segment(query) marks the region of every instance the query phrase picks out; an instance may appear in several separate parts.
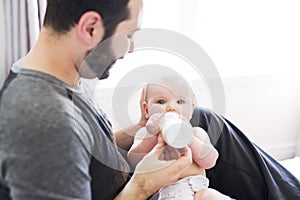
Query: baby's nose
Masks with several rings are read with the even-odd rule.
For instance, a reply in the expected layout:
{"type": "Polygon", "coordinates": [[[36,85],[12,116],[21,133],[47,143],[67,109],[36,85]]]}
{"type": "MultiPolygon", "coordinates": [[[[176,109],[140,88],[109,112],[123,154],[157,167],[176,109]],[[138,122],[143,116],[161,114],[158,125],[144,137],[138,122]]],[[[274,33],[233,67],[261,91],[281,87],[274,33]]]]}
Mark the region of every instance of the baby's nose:
{"type": "Polygon", "coordinates": [[[166,109],[167,112],[176,112],[176,107],[172,105],[168,105],[166,109]]]}

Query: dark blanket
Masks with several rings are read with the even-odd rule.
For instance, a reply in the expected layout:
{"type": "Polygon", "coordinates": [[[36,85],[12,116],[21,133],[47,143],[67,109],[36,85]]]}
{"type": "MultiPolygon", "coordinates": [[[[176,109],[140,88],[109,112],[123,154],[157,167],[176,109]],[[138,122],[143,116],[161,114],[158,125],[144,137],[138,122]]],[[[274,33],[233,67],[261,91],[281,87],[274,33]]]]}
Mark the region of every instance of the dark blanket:
{"type": "Polygon", "coordinates": [[[233,198],[240,200],[261,200],[300,200],[300,181],[265,152],[248,139],[241,131],[225,118],[209,110],[201,108],[196,108],[191,122],[193,126],[198,126],[207,131],[212,143],[214,144],[219,153],[219,157],[215,167],[207,171],[207,176],[210,181],[210,187],[215,189],[233,198]]]}

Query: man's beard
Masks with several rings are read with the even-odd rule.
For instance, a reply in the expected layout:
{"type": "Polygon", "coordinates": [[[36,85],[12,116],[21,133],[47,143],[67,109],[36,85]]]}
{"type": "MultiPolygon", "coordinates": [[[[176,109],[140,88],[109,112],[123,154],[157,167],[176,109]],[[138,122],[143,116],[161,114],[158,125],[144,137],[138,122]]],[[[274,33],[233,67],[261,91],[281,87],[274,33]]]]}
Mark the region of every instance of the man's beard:
{"type": "Polygon", "coordinates": [[[117,59],[112,50],[111,45],[111,38],[105,40],[100,42],[95,48],[86,52],[84,61],[82,63],[78,71],[80,77],[87,78],[89,79],[97,77],[99,80],[107,78],[109,75],[109,71],[111,67],[115,64],[117,59]]]}

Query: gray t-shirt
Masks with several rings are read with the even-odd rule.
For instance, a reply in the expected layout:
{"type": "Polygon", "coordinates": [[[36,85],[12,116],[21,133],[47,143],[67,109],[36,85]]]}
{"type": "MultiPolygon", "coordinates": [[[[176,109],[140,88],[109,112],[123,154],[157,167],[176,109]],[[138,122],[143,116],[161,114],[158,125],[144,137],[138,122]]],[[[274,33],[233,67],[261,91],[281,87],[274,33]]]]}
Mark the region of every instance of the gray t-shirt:
{"type": "Polygon", "coordinates": [[[129,169],[127,164],[117,149],[111,128],[103,112],[93,103],[91,92],[82,84],[72,87],[47,74],[30,70],[22,69],[15,63],[11,74],[0,94],[0,198],[6,196],[12,199],[32,200],[43,199],[85,199],[112,199],[123,187],[127,179],[127,173],[129,169]]]}

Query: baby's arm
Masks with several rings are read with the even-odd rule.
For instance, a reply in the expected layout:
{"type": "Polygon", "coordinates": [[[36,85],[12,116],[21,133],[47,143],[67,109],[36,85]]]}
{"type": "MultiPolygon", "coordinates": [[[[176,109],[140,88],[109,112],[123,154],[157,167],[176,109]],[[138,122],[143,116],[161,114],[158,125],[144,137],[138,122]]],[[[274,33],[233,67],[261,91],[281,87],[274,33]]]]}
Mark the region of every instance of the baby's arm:
{"type": "Polygon", "coordinates": [[[151,151],[156,144],[157,142],[157,135],[153,135],[149,133],[145,127],[144,127],[140,129],[139,129],[135,136],[134,141],[134,142],[128,153],[128,158],[130,162],[133,166],[136,166],[141,159],[148,153],[151,151]]]}
{"type": "Polygon", "coordinates": [[[151,116],[147,122],[145,127],[139,129],[135,136],[133,145],[132,146],[128,153],[128,158],[132,165],[136,166],[139,161],[148,153],[149,153],[156,144],[157,142],[158,133],[160,132],[159,122],[163,115],[163,113],[156,113],[151,116]]]}
{"type": "Polygon", "coordinates": [[[190,145],[188,146],[190,147],[192,151],[192,155],[194,162],[195,162],[201,167],[205,169],[207,169],[212,168],[215,164],[218,157],[218,153],[217,151],[210,142],[209,138],[207,134],[203,129],[199,127],[195,127],[194,129],[193,127],[194,136],[192,141],[190,145]]]}

